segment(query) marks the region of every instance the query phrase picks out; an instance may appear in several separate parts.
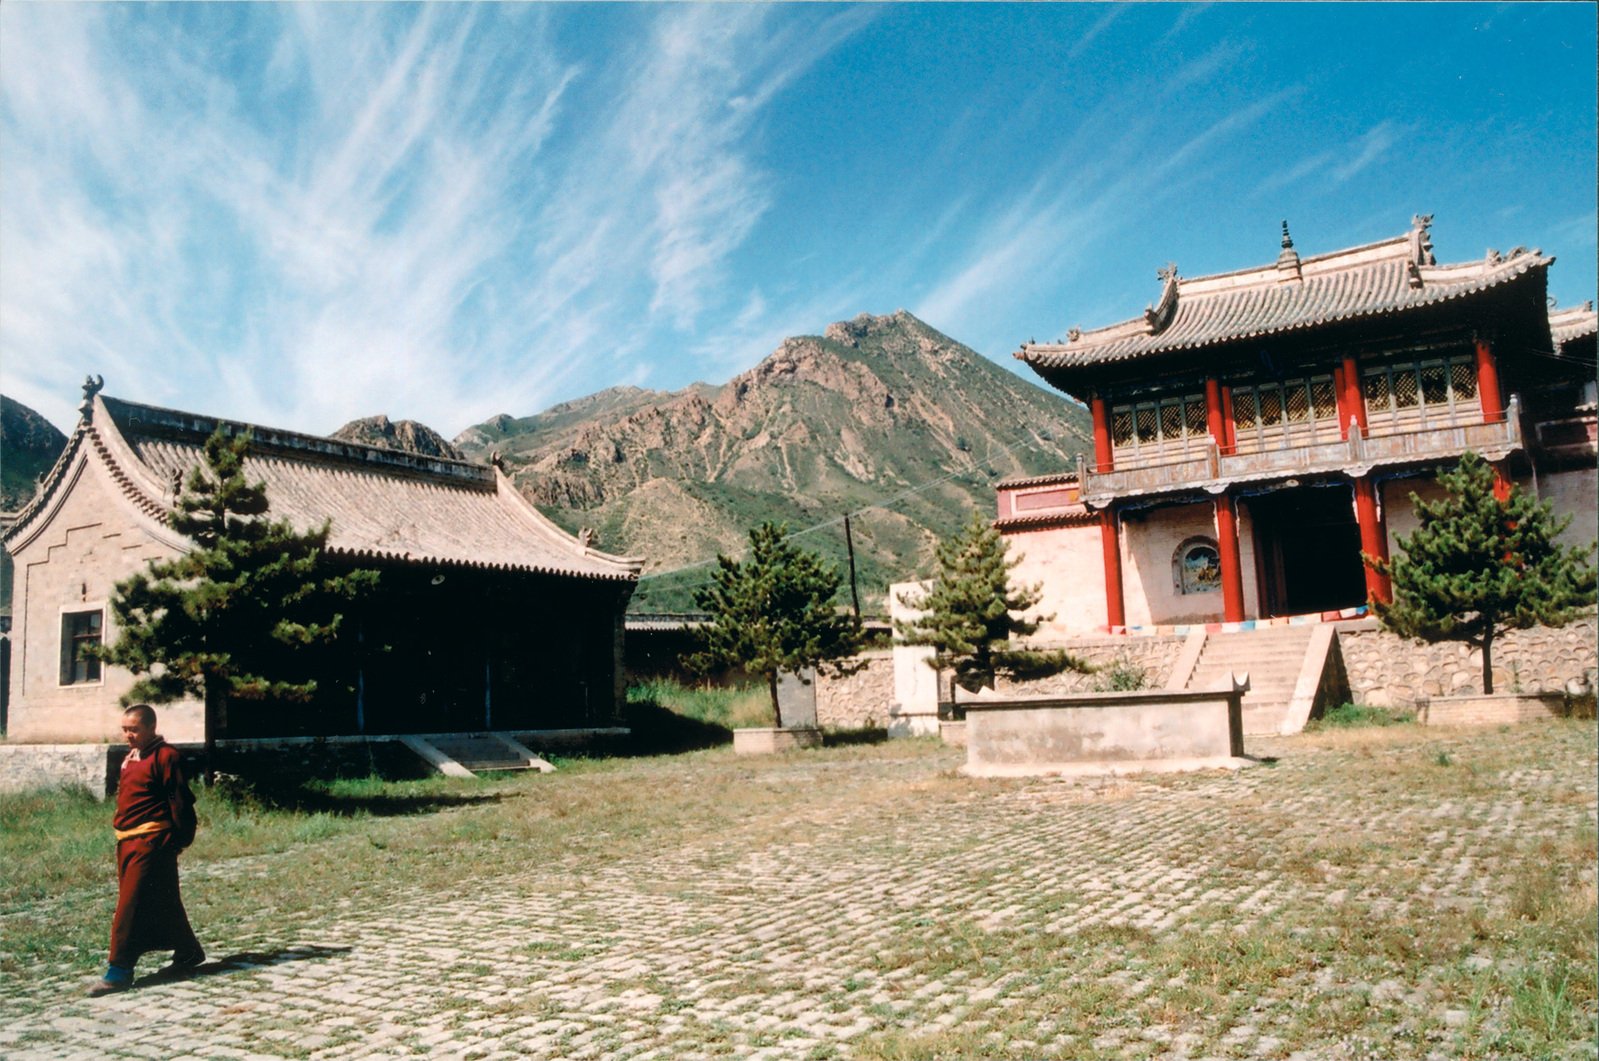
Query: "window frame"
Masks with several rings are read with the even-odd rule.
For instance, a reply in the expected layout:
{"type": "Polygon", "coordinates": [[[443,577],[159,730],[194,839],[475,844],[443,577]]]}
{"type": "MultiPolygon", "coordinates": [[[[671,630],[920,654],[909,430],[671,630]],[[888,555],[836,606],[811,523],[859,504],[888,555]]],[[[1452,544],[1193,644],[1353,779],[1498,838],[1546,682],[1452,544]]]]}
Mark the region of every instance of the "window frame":
{"type": "Polygon", "coordinates": [[[80,656],[79,646],[86,644],[104,644],[107,632],[107,609],[104,602],[83,602],[60,608],[58,614],[59,650],[58,688],[69,688],[104,685],[106,664],[97,658],[80,656]],[[95,630],[79,632],[68,627],[73,620],[89,616],[96,617],[95,630]],[[77,676],[80,666],[84,677],[77,676]]]}
{"type": "Polygon", "coordinates": [[[1183,540],[1172,553],[1173,588],[1178,595],[1185,597],[1221,592],[1220,567],[1220,547],[1216,539],[1206,535],[1196,535],[1183,540]],[[1186,575],[1188,568],[1185,562],[1189,553],[1202,548],[1207,550],[1214,556],[1216,577],[1210,582],[1195,581],[1191,587],[1186,575]]]}

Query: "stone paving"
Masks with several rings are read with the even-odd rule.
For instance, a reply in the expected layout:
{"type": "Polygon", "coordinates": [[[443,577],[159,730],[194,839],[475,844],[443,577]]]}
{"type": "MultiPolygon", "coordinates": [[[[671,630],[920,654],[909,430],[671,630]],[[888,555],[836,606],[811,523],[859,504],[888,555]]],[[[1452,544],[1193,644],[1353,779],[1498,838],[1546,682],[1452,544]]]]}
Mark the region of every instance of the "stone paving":
{"type": "MultiPolygon", "coordinates": [[[[1354,777],[1368,762],[1338,749],[1306,751],[1289,738],[1250,746],[1280,761],[1243,771],[1134,780],[978,782],[949,777],[957,753],[938,749],[906,761],[809,762],[803,753],[754,770],[755,783],[847,786],[880,769],[929,779],[934,798],[886,806],[864,803],[753,834],[709,835],[641,859],[573,873],[571,865],[530,865],[444,893],[398,890],[378,909],[343,908],[245,940],[211,942],[213,957],[236,956],[186,983],[152,983],[101,1001],[79,997],[83,981],[54,978],[0,987],[0,1055],[9,1058],[418,1056],[584,1058],[943,1056],[963,1043],[1013,1057],[1386,1057],[1346,1037],[1287,1049],[1282,1038],[1307,997],[1357,996],[1430,1033],[1435,1042],[1402,1050],[1412,1056],[1450,1057],[1446,1031],[1461,1022],[1414,983],[1357,983],[1328,969],[1288,971],[1258,1002],[1207,1015],[1173,1012],[1151,970],[1089,966],[1093,940],[1153,939],[1180,930],[1312,932],[1301,912],[1357,904],[1363,917],[1408,916],[1496,901],[1503,868],[1485,861],[1509,843],[1591,827],[1596,815],[1591,729],[1582,753],[1530,754],[1492,783],[1430,799],[1418,784],[1323,785],[1321,776],[1354,777]],[[1069,1016],[1088,991],[1103,993],[1102,1019],[1074,1024],[1069,1016]],[[1058,960],[1007,960],[1039,942],[1062,941],[1058,960]],[[1363,873],[1340,872],[1340,861],[1394,847],[1363,873]],[[1292,866],[1273,854],[1290,848],[1316,851],[1317,860],[1292,866]],[[905,1046],[919,1036],[936,1045],[924,1056],[905,1046]],[[1544,799],[1549,788],[1575,791],[1576,799],[1544,799]]],[[[188,874],[190,890],[230,872],[224,864],[188,874]]],[[[1456,756],[1468,756],[1485,736],[1459,738],[1456,756]]]]}

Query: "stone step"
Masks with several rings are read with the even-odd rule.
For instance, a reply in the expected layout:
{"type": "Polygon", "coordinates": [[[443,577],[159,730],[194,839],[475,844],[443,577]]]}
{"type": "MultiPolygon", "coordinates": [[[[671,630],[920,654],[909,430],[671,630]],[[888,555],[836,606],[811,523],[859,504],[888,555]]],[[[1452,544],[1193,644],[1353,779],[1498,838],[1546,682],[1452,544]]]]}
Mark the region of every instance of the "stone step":
{"type": "Polygon", "coordinates": [[[554,768],[541,757],[522,746],[510,736],[491,733],[471,734],[436,734],[406,739],[406,743],[444,773],[458,775],[487,772],[534,770],[549,772],[554,768]]]}

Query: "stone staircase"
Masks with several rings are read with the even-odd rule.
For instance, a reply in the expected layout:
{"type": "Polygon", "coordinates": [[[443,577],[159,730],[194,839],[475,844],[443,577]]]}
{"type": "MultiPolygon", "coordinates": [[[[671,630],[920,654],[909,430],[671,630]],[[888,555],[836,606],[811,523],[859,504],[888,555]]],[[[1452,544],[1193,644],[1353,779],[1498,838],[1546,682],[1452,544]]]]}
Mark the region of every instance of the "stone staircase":
{"type": "MultiPolygon", "coordinates": [[[[1242,722],[1245,735],[1277,734],[1283,731],[1306,665],[1312,639],[1318,629],[1315,625],[1265,627],[1249,631],[1209,634],[1186,687],[1190,689],[1210,689],[1226,686],[1231,674],[1248,675],[1251,687],[1242,700],[1242,722]]],[[[1293,731],[1302,727],[1304,720],[1298,719],[1293,731]]]]}
{"type": "Polygon", "coordinates": [[[400,738],[406,746],[448,776],[473,776],[480,772],[533,770],[548,772],[555,770],[552,765],[509,735],[491,732],[419,735],[400,738]]]}

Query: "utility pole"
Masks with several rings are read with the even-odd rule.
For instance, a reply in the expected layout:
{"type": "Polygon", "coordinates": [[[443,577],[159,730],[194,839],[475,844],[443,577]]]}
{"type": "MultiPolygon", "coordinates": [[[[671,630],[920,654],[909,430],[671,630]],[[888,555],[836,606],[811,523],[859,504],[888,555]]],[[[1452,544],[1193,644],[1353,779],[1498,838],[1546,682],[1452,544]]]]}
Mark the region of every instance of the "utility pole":
{"type": "Polygon", "coordinates": [[[853,545],[850,514],[846,513],[844,517],[844,525],[849,564],[850,583],[856,628],[860,629],[862,624],[857,585],[855,557],[853,545]]]}

